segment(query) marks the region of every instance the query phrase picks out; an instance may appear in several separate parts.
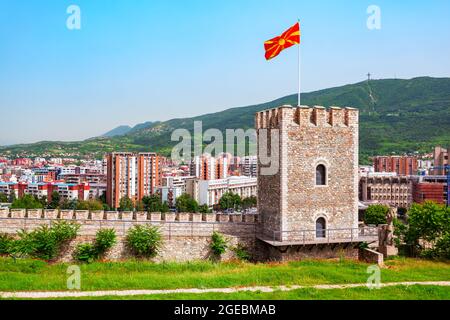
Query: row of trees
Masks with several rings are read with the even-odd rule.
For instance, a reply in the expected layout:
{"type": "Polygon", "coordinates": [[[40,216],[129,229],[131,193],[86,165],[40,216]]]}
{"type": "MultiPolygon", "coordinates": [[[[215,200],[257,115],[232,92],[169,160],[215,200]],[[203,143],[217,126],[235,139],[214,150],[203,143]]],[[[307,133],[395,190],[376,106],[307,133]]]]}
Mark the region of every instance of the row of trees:
{"type": "Polygon", "coordinates": [[[26,194],[19,198],[11,199],[11,209],[61,209],[84,210],[104,210],[105,208],[104,204],[100,200],[96,199],[82,200],[74,199],[75,200],[62,199],[57,192],[53,192],[51,199],[49,202],[46,196],[40,197],[35,196],[26,194]]]}
{"type": "MultiPolygon", "coordinates": [[[[120,199],[118,211],[131,211],[136,210],[136,211],[159,212],[168,212],[170,209],[166,201],[163,203],[158,195],[150,195],[142,198],[142,200],[135,203],[127,196],[120,199]]],[[[218,210],[222,210],[235,209],[233,210],[247,209],[256,206],[257,199],[254,196],[242,199],[239,195],[229,192],[222,196],[217,207],[218,210]]],[[[201,205],[188,194],[183,194],[176,199],[175,207],[178,212],[201,213],[210,213],[213,211],[205,204],[201,205]]]]}
{"type": "Polygon", "coordinates": [[[120,199],[118,211],[132,211],[136,210],[136,211],[159,212],[169,212],[169,207],[167,202],[162,203],[159,195],[155,194],[156,195],[144,196],[141,200],[134,203],[130,198],[126,196],[120,199]]]}
{"type": "Polygon", "coordinates": [[[219,201],[219,206],[220,210],[227,210],[231,209],[235,210],[248,209],[254,207],[256,207],[257,203],[257,198],[254,196],[249,197],[245,198],[242,199],[238,194],[235,194],[231,192],[228,192],[224,194],[223,195],[219,201]]]}
{"type": "MultiPolygon", "coordinates": [[[[11,208],[16,209],[59,209],[82,210],[112,210],[106,203],[106,197],[104,195],[98,199],[82,200],[75,199],[71,200],[61,198],[58,192],[54,191],[51,196],[50,201],[44,196],[40,198],[32,195],[24,195],[17,199],[14,194],[9,198],[4,194],[0,194],[0,202],[11,202],[11,208]]],[[[131,211],[164,212],[169,212],[170,208],[167,202],[162,202],[159,194],[145,196],[139,201],[135,202],[127,196],[120,199],[118,211],[131,211]]],[[[257,200],[255,196],[242,199],[239,195],[231,192],[226,192],[221,198],[215,209],[220,210],[235,210],[248,209],[256,206],[257,200]]],[[[184,194],[176,199],[175,207],[178,212],[191,212],[210,213],[212,212],[208,205],[199,205],[197,201],[187,194],[184,194]]]]}

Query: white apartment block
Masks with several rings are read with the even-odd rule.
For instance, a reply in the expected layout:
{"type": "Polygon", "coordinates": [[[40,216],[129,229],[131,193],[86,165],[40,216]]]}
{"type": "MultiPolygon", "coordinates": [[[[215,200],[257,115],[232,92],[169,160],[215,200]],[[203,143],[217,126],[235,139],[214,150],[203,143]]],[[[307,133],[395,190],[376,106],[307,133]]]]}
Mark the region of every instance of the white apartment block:
{"type": "Polygon", "coordinates": [[[198,180],[198,192],[196,200],[198,201],[200,205],[206,204],[210,207],[219,203],[220,198],[227,192],[232,192],[239,195],[242,198],[244,198],[257,195],[257,177],[237,176],[232,176],[225,179],[205,180],[198,180]]]}

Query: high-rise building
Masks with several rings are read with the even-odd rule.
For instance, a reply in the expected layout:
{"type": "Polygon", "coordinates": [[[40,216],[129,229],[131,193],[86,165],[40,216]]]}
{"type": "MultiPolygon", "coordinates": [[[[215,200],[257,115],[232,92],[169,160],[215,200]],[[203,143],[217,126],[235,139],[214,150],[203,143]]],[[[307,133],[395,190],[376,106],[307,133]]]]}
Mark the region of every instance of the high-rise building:
{"type": "Polygon", "coordinates": [[[240,162],[241,170],[241,171],[244,176],[255,177],[257,176],[257,164],[258,160],[256,156],[247,156],[242,158],[240,162]]]}
{"type": "Polygon", "coordinates": [[[417,174],[418,166],[417,158],[409,156],[378,156],[373,159],[373,161],[375,172],[394,172],[400,175],[413,175],[417,174]]]}
{"type": "Polygon", "coordinates": [[[436,146],[434,152],[434,167],[437,169],[434,169],[432,173],[435,175],[444,175],[446,174],[444,166],[449,164],[449,148],[446,149],[439,146],[436,146]]]}
{"type": "Polygon", "coordinates": [[[229,165],[229,157],[225,156],[220,156],[216,158],[206,154],[204,155],[195,157],[190,164],[190,175],[196,177],[201,180],[225,179],[228,175],[229,165]]]}
{"type": "Polygon", "coordinates": [[[107,155],[107,199],[108,205],[114,208],[118,208],[121,198],[127,196],[134,202],[141,200],[144,196],[152,194],[156,192],[156,187],[160,184],[159,179],[160,175],[159,156],[155,153],[141,153],[115,152],[107,155]]]}

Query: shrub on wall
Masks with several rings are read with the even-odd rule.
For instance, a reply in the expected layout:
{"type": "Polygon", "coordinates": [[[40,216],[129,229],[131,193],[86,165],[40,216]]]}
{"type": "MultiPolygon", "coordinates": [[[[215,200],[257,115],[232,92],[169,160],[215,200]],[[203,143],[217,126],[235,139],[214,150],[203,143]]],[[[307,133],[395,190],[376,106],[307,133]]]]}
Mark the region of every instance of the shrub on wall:
{"type": "Polygon", "coordinates": [[[96,232],[95,246],[96,250],[100,255],[105,253],[116,244],[116,233],[114,229],[101,229],[96,232]]]}
{"type": "Polygon", "coordinates": [[[18,239],[14,239],[9,242],[7,250],[7,253],[15,259],[27,256],[45,260],[52,260],[58,255],[62,246],[69,241],[76,237],[80,225],[74,222],[60,221],[51,226],[43,225],[30,232],[24,230],[18,231],[18,239]]]}
{"type": "Polygon", "coordinates": [[[210,247],[213,253],[216,257],[220,257],[221,255],[225,253],[225,252],[228,247],[228,242],[222,234],[218,232],[213,232],[210,247]]]}
{"type": "Polygon", "coordinates": [[[239,243],[234,247],[232,249],[238,259],[244,261],[248,261],[251,259],[251,255],[249,254],[248,250],[243,244],[239,243]]]}
{"type": "Polygon", "coordinates": [[[74,222],[60,221],[49,227],[44,225],[31,232],[27,235],[29,237],[28,241],[32,243],[33,247],[31,254],[33,257],[48,260],[55,258],[58,254],[63,244],[75,238],[79,229],[80,225],[74,222]]]}
{"type": "Polygon", "coordinates": [[[153,257],[157,255],[159,251],[163,244],[163,240],[161,232],[159,228],[157,227],[146,225],[137,225],[129,229],[126,239],[127,244],[134,254],[141,257],[153,257]]]}
{"type": "Polygon", "coordinates": [[[97,254],[94,245],[90,243],[83,243],[77,245],[74,251],[73,256],[75,259],[81,262],[85,262],[90,263],[97,259],[97,254]]]}
{"type": "Polygon", "coordinates": [[[389,211],[389,207],[382,205],[370,205],[365,212],[364,221],[367,225],[373,225],[386,224],[387,222],[386,216],[389,211]]]}
{"type": "Polygon", "coordinates": [[[96,237],[93,244],[91,243],[86,243],[80,244],[76,247],[73,255],[75,259],[82,262],[86,262],[90,263],[98,259],[105,254],[108,250],[112,248],[116,242],[116,233],[114,229],[101,229],[96,232],[96,237]]]}
{"type": "Polygon", "coordinates": [[[14,239],[10,235],[6,234],[0,234],[0,255],[5,255],[9,253],[9,249],[11,244],[14,239]]]}

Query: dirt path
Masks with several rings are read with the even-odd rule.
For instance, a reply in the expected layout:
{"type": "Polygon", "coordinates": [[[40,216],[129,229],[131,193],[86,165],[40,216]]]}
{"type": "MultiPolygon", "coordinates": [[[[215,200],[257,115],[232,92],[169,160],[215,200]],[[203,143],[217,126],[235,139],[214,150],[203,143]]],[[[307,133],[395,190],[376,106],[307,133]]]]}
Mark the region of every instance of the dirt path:
{"type": "MultiPolygon", "coordinates": [[[[340,289],[360,287],[365,287],[366,283],[359,283],[355,284],[339,284],[335,285],[329,284],[309,286],[301,286],[297,285],[287,286],[267,286],[245,287],[221,288],[199,289],[195,288],[179,289],[155,290],[118,290],[96,291],[30,291],[8,292],[0,292],[0,298],[27,298],[31,299],[36,298],[46,298],[89,297],[112,296],[125,296],[148,295],[162,294],[185,293],[209,293],[213,292],[222,293],[231,293],[243,291],[250,291],[273,292],[278,290],[282,291],[286,291],[305,288],[324,289],[340,289]]],[[[398,282],[382,283],[381,287],[404,285],[406,286],[417,285],[450,286],[450,281],[426,281],[424,282],[398,282]]]]}

